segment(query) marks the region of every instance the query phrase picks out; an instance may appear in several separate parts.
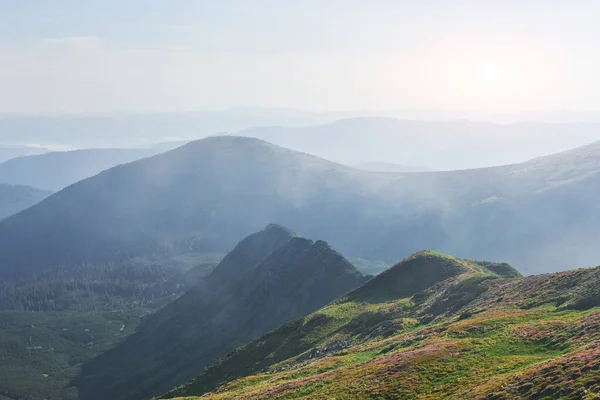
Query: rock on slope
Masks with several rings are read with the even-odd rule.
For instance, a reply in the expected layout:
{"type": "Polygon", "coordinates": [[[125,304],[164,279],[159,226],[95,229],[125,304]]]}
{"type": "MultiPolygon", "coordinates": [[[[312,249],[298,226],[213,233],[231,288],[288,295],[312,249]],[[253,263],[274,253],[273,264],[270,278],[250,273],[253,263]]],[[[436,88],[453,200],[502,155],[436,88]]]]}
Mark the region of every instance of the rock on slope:
{"type": "Polygon", "coordinates": [[[324,242],[305,239],[279,226],[269,225],[266,229],[245,239],[223,259],[211,275],[176,301],[148,318],[134,334],[120,345],[84,367],[76,383],[84,399],[143,399],[158,394],[185,380],[237,347],[244,344],[292,319],[308,314],[341,295],[357,287],[365,279],[353,266],[324,242]]]}

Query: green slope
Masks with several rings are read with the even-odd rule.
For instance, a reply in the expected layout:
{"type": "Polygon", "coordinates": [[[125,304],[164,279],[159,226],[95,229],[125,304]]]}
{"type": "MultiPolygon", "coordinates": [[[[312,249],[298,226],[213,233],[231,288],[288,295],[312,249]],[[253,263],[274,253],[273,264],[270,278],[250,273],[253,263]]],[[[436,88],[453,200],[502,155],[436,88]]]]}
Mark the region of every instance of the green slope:
{"type": "Polygon", "coordinates": [[[250,341],[290,320],[306,315],[360,285],[365,279],[352,265],[323,241],[314,241],[299,237],[294,233],[277,225],[269,225],[266,229],[243,240],[222,261],[211,274],[177,300],[146,319],[135,334],[110,351],[83,367],[81,376],[74,382],[84,399],[144,399],[161,393],[177,384],[183,383],[199,371],[237,347],[250,341]]]}
{"type": "Polygon", "coordinates": [[[600,290],[600,268],[578,270],[521,278],[507,265],[455,259],[432,252],[422,252],[406,259],[353,292],[317,312],[288,324],[233,352],[187,383],[162,397],[193,399],[203,394],[202,399],[397,399],[516,399],[591,399],[600,397],[600,290]],[[401,286],[393,294],[390,289],[415,272],[430,276],[430,288],[401,286]]]}

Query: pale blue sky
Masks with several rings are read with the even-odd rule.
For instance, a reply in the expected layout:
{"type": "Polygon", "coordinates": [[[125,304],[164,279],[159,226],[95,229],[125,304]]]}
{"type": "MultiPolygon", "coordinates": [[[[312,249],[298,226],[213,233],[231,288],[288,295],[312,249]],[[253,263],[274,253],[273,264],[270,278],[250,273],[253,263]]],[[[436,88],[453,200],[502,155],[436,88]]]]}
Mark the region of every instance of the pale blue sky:
{"type": "Polygon", "coordinates": [[[134,111],[176,111],[225,108],[238,105],[286,107],[314,110],[427,108],[448,109],[477,109],[496,112],[563,109],[600,110],[600,23],[600,2],[589,0],[502,0],[393,1],[389,0],[276,0],[122,0],[94,1],[58,0],[0,0],[0,113],[56,113],[134,111]]]}

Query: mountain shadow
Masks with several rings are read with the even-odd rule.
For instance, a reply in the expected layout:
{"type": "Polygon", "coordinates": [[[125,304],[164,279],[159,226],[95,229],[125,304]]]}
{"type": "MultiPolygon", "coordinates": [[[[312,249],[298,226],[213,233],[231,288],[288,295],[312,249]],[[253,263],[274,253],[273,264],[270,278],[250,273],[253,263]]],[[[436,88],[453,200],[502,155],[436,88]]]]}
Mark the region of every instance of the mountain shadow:
{"type": "Polygon", "coordinates": [[[325,242],[305,239],[286,229],[276,225],[269,225],[266,229],[244,239],[222,261],[210,275],[177,300],[146,319],[135,333],[117,347],[84,366],[75,384],[84,400],[117,399],[147,399],[185,381],[229,352],[290,320],[306,315],[360,285],[365,279],[353,266],[325,242]]]}

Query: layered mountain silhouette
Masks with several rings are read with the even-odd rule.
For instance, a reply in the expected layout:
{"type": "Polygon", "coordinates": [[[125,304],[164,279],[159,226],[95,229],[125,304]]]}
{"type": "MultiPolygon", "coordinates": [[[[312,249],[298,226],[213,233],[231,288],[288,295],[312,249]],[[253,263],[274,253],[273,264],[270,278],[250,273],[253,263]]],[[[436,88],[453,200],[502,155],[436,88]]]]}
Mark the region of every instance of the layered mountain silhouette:
{"type": "Polygon", "coordinates": [[[423,248],[430,248],[468,258],[505,260],[526,273],[556,271],[574,265],[593,265],[600,256],[595,239],[600,232],[600,206],[598,202],[600,143],[519,164],[501,167],[461,171],[402,174],[359,171],[306,154],[285,149],[257,139],[225,136],[203,139],[159,155],[116,167],[70,186],[23,212],[0,222],[0,276],[15,276],[52,265],[137,254],[152,245],[194,237],[200,251],[226,251],[234,246],[238,239],[254,232],[272,221],[277,221],[307,236],[324,238],[345,256],[391,262],[423,248]]]}
{"type": "Polygon", "coordinates": [[[36,204],[52,194],[51,192],[41,190],[31,187],[20,185],[16,185],[0,184],[0,220],[17,213],[36,204]]]}
{"type": "MultiPolygon", "coordinates": [[[[174,113],[153,113],[73,115],[55,115],[41,116],[27,115],[1,116],[0,121],[0,138],[7,143],[52,143],[74,148],[103,148],[111,146],[126,147],[146,146],[167,141],[175,141],[201,138],[219,132],[236,132],[249,127],[270,125],[301,126],[325,123],[355,115],[351,112],[340,112],[318,113],[281,108],[237,107],[224,110],[174,113]]],[[[0,161],[3,157],[3,147],[26,150],[30,152],[11,153],[13,157],[32,154],[32,148],[25,146],[0,146],[0,161]]]]}
{"type": "Polygon", "coordinates": [[[139,159],[157,154],[161,151],[159,147],[149,149],[96,149],[55,152],[14,158],[0,164],[0,183],[26,185],[47,190],[57,191],[86,178],[93,176],[105,170],[121,164],[128,163],[139,159]]]}
{"type": "Polygon", "coordinates": [[[306,317],[289,323],[238,349],[205,370],[193,379],[159,398],[216,399],[365,398],[448,398],[499,399],[584,398],[600,394],[600,333],[599,295],[600,268],[582,269],[523,278],[508,264],[459,259],[430,251],[422,251],[407,258],[354,291],[306,317]]]}
{"type": "Polygon", "coordinates": [[[325,242],[305,239],[278,225],[270,225],[262,231],[251,235],[242,241],[229,253],[209,276],[177,300],[146,319],[135,333],[114,349],[83,367],[81,375],[76,382],[83,399],[145,399],[165,391],[178,383],[182,383],[199,371],[231,351],[290,320],[306,315],[360,285],[365,279],[352,265],[325,242]]]}
{"type": "Polygon", "coordinates": [[[457,119],[451,120],[423,121],[376,117],[357,117],[338,120],[327,124],[298,127],[276,126],[250,128],[236,134],[242,136],[255,137],[297,151],[305,152],[348,165],[355,165],[370,161],[413,166],[422,166],[436,170],[451,170],[495,166],[521,162],[540,155],[549,154],[584,145],[600,140],[597,123],[557,123],[523,122],[505,124],[457,119]]]}
{"type": "MultiPolygon", "coordinates": [[[[128,115],[5,116],[0,119],[0,137],[7,143],[52,143],[68,148],[140,147],[164,141],[197,139],[220,132],[225,132],[262,139],[281,146],[350,165],[371,161],[413,166],[423,166],[438,170],[446,170],[508,164],[522,161],[541,155],[554,153],[600,140],[599,124],[595,122],[583,122],[586,118],[574,115],[569,123],[569,117],[552,123],[515,121],[544,121],[546,116],[521,115],[509,117],[510,123],[487,123],[474,115],[467,121],[468,115],[432,111],[388,112],[378,113],[373,111],[316,113],[282,109],[237,108],[220,111],[165,114],[159,113],[128,115]]],[[[0,162],[13,157],[52,151],[46,148],[26,146],[0,146],[0,162]]],[[[588,121],[598,120],[597,115],[588,121]]]]}
{"type": "Polygon", "coordinates": [[[35,147],[24,145],[4,145],[0,144],[0,163],[9,160],[13,158],[43,153],[51,151],[50,149],[42,147],[35,147]]]}

